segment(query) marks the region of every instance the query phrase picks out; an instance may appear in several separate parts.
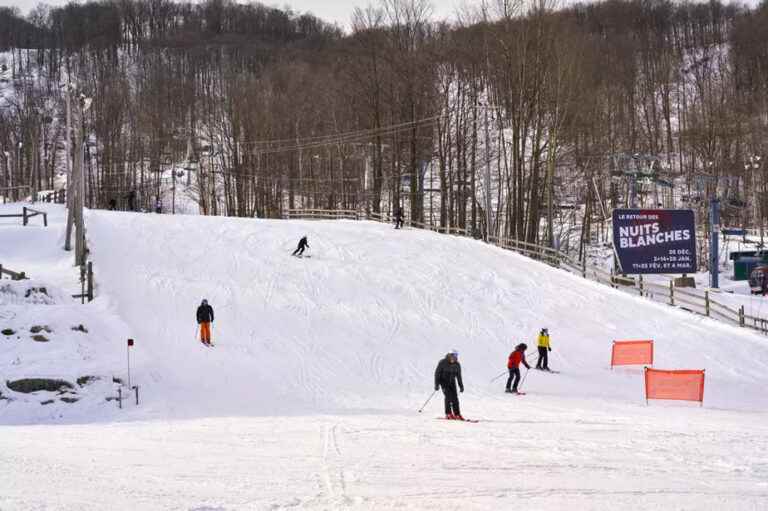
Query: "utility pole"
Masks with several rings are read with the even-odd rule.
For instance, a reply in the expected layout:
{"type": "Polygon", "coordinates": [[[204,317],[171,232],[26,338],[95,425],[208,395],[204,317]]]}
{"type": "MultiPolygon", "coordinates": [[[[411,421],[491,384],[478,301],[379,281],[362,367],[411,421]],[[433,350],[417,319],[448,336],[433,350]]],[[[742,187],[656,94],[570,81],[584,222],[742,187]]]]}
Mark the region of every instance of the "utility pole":
{"type": "MultiPolygon", "coordinates": [[[[17,178],[20,183],[24,183],[22,155],[23,142],[18,142],[17,163],[17,178]]],[[[21,198],[22,188],[18,188],[19,191],[17,195],[17,200],[21,198]]]]}
{"type": "Polygon", "coordinates": [[[71,251],[71,238],[74,221],[75,188],[75,178],[71,158],[72,154],[71,141],[71,103],[70,99],[71,83],[66,83],[65,88],[66,114],[66,155],[67,177],[67,208],[68,210],[64,250],[71,251]]]}
{"type": "Polygon", "coordinates": [[[490,163],[490,135],[489,130],[488,107],[484,108],[485,114],[485,158],[486,162],[485,169],[485,177],[484,175],[486,194],[485,202],[486,210],[486,241],[489,241],[493,231],[491,202],[491,186],[490,163]]]}
{"type": "Polygon", "coordinates": [[[84,155],[82,125],[82,98],[78,98],[75,116],[74,158],[73,167],[74,178],[73,188],[75,192],[74,205],[74,219],[76,232],[75,245],[75,264],[80,265],[84,264],[84,254],[85,250],[84,243],[83,201],[84,197],[84,186],[83,171],[84,155]]]}

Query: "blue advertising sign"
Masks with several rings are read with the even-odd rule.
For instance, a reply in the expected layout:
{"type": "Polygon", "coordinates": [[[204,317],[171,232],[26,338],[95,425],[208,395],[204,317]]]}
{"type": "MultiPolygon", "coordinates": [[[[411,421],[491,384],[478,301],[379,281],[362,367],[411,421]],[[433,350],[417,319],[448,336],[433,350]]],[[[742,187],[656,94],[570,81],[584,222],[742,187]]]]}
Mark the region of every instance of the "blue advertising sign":
{"type": "Polygon", "coordinates": [[[662,273],[679,274],[696,272],[696,242],[694,213],[690,210],[668,210],[614,209],[613,214],[613,240],[622,273],[631,274],[651,274],[662,273]]]}

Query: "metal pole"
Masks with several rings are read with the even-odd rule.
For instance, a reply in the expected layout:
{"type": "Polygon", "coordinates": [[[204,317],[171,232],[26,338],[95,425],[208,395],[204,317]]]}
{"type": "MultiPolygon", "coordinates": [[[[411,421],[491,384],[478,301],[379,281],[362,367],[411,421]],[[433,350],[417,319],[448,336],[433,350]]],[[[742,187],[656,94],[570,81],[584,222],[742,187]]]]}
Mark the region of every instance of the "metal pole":
{"type": "Polygon", "coordinates": [[[418,411],[420,413],[423,411],[426,406],[431,400],[438,391],[436,389],[429,397],[418,411]]]}
{"type": "Polygon", "coordinates": [[[127,346],[127,373],[128,385],[130,389],[131,387],[131,383],[130,362],[130,343],[128,343],[127,346]]]}
{"type": "Polygon", "coordinates": [[[710,287],[717,289],[719,286],[719,245],[720,211],[720,201],[716,198],[711,198],[710,203],[710,287]]]}

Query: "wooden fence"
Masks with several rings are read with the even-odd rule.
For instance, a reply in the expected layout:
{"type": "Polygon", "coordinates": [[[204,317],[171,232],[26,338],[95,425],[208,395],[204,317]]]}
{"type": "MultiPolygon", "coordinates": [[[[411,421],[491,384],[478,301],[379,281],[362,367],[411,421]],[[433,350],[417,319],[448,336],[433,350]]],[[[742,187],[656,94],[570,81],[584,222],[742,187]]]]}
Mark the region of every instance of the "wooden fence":
{"type": "Polygon", "coordinates": [[[0,279],[2,279],[3,275],[7,275],[11,280],[22,280],[27,279],[25,272],[18,272],[12,271],[6,268],[5,269],[1,263],[0,265],[0,279]]]}
{"type": "MultiPolygon", "coordinates": [[[[552,248],[519,240],[491,237],[488,242],[505,250],[510,250],[549,265],[625,292],[679,308],[679,309],[768,334],[768,318],[746,314],[744,305],[735,308],[718,300],[712,291],[675,287],[672,279],[667,285],[645,281],[642,276],[636,278],[613,274],[596,266],[587,265],[585,260],[578,261],[564,253],[552,248]]],[[[303,218],[326,219],[364,219],[385,223],[393,222],[392,217],[385,213],[368,213],[349,210],[289,210],[287,219],[303,218]]],[[[439,233],[471,237],[469,230],[453,227],[444,228],[415,222],[406,222],[406,225],[416,228],[430,230],[439,233]]]]}
{"type": "Polygon", "coordinates": [[[286,211],[286,219],[299,219],[320,220],[337,219],[359,220],[360,216],[357,211],[351,210],[335,210],[313,209],[290,209],[286,211]]]}
{"type": "Polygon", "coordinates": [[[66,189],[60,189],[62,190],[45,192],[38,193],[38,197],[37,197],[39,201],[48,203],[65,204],[66,202],[66,189]]]}
{"type": "Polygon", "coordinates": [[[47,219],[47,213],[40,211],[27,207],[22,207],[22,214],[6,214],[0,215],[0,218],[23,218],[23,225],[27,226],[29,222],[29,219],[38,216],[42,216],[43,218],[44,225],[46,228],[48,224],[47,219]]]}

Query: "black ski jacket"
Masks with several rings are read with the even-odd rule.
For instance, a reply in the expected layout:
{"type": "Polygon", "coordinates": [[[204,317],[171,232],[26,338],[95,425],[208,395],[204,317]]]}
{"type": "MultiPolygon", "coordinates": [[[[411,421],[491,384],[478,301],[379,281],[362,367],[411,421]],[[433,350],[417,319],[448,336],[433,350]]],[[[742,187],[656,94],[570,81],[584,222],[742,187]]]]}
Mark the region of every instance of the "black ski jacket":
{"type": "Polygon", "coordinates": [[[214,322],[214,312],[211,306],[207,304],[203,305],[200,305],[197,310],[197,323],[210,322],[214,322]]]}
{"type": "Polygon", "coordinates": [[[308,242],[306,237],[302,237],[300,241],[299,240],[298,248],[300,249],[304,247],[309,247],[308,242]]]}
{"type": "Polygon", "coordinates": [[[459,362],[451,363],[447,356],[438,363],[435,373],[435,387],[442,386],[444,389],[448,387],[455,387],[457,381],[460,389],[463,393],[464,389],[461,372],[461,366],[459,362]]]}

